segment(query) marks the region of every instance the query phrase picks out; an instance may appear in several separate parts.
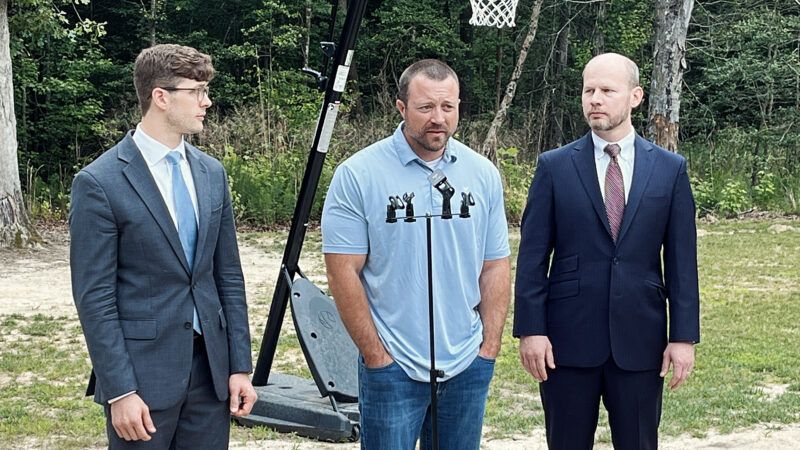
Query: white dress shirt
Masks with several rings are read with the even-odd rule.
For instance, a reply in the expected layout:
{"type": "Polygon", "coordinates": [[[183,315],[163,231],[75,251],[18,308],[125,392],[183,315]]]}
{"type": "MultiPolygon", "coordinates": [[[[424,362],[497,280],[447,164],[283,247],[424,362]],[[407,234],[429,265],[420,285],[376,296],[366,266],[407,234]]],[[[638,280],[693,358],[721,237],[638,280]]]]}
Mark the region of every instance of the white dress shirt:
{"type": "Polygon", "coordinates": [[[171,149],[148,135],[144,132],[139,123],[133,135],[133,139],[143,156],[164,200],[177,231],[177,221],[173,196],[172,181],[172,165],[165,157],[172,151],[178,151],[181,156],[180,165],[182,174],[194,207],[195,217],[199,224],[199,218],[196,193],[190,167],[186,158],[185,143],[182,137],[177,147],[171,149]]]}
{"type": "Polygon", "coordinates": [[[607,142],[592,131],[592,138],[594,145],[594,151],[595,161],[600,190],[605,202],[605,181],[607,168],[611,161],[611,157],[603,149],[609,144],[615,143],[620,146],[621,150],[617,157],[618,163],[622,173],[623,178],[625,201],[627,205],[633,174],[634,166],[635,144],[635,133],[633,128],[629,134],[617,142],[607,142]]]}

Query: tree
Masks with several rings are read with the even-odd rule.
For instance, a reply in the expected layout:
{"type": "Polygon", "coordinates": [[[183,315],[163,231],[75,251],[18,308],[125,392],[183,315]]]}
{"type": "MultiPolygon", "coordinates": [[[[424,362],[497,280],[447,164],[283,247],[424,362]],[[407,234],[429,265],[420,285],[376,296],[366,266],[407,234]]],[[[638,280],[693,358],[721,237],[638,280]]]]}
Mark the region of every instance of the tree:
{"type": "Polygon", "coordinates": [[[497,132],[502,124],[516,92],[517,83],[522,73],[522,69],[530,47],[534,40],[538,26],[539,17],[543,0],[536,0],[534,5],[529,23],[529,30],[524,40],[518,56],[514,71],[508,84],[502,101],[488,130],[487,135],[481,147],[481,153],[492,161],[496,161],[497,132]]]}
{"type": "Polygon", "coordinates": [[[649,138],[657,144],[671,151],[677,151],[677,147],[681,90],[682,86],[683,72],[686,68],[685,54],[686,50],[686,38],[694,0],[656,0],[656,24],[654,48],[653,71],[649,102],[649,121],[648,132],[649,138]]]}
{"type": "Polygon", "coordinates": [[[30,223],[28,219],[23,200],[21,189],[17,156],[16,122],[14,106],[12,71],[10,49],[10,37],[8,23],[8,0],[0,0],[0,246],[11,246],[22,247],[33,241],[38,240],[38,236],[30,223]]]}

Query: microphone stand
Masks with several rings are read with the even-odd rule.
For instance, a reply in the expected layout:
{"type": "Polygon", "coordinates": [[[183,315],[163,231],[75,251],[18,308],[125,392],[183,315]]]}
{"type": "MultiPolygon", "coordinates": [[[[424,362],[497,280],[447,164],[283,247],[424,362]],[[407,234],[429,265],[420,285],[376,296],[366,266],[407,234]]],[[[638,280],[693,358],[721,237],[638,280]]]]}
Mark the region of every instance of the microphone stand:
{"type": "MultiPolygon", "coordinates": [[[[444,179],[434,186],[443,194],[443,201],[442,214],[434,215],[427,213],[423,216],[415,216],[412,201],[414,193],[407,193],[403,195],[402,199],[398,196],[390,196],[387,208],[386,223],[397,223],[397,217],[396,210],[405,208],[406,214],[403,221],[407,223],[414,223],[416,219],[424,217],[426,222],[428,305],[429,327],[430,363],[430,394],[432,434],[432,450],[439,450],[439,441],[437,413],[437,397],[438,383],[437,378],[444,378],[445,372],[436,368],[435,359],[434,316],[433,288],[432,251],[432,217],[440,217],[445,221],[453,218],[450,206],[450,200],[455,191],[444,179]]],[[[471,193],[463,192],[460,212],[457,217],[464,218],[470,218],[469,207],[476,205],[471,193]]]]}

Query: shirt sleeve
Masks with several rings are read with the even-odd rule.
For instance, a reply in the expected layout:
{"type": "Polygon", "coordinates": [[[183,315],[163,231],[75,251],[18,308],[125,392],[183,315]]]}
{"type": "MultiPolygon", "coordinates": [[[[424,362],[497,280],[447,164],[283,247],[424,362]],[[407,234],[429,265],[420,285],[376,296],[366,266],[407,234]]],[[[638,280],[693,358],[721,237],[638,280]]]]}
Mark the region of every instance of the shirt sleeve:
{"type": "Polygon", "coordinates": [[[488,184],[489,198],[489,214],[487,220],[487,230],[484,253],[484,260],[496,260],[510,256],[510,251],[508,239],[508,227],[505,210],[504,202],[503,189],[499,174],[496,168],[492,167],[490,180],[488,184]]]}
{"type": "Polygon", "coordinates": [[[321,221],[321,226],[323,245],[323,253],[350,254],[367,254],[369,249],[368,228],[361,191],[357,177],[350,168],[342,164],[335,172],[324,203],[321,221]]]}

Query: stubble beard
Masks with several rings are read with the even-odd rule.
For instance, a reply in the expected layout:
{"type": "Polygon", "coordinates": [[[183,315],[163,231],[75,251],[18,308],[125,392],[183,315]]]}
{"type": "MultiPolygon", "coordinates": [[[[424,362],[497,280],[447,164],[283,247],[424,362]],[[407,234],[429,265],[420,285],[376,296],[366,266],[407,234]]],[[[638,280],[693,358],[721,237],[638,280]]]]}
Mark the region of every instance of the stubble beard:
{"type": "Polygon", "coordinates": [[[452,135],[450,131],[445,128],[441,128],[447,133],[445,137],[439,145],[438,140],[435,148],[430,142],[425,140],[425,134],[429,129],[424,130],[420,133],[414,131],[411,136],[414,141],[424,150],[431,153],[436,153],[440,151],[445,148],[447,142],[452,135]]]}
{"type": "Polygon", "coordinates": [[[593,120],[589,117],[591,113],[585,114],[585,120],[592,130],[597,131],[609,131],[618,127],[629,119],[631,113],[612,116],[607,115],[605,118],[593,120]]]}

